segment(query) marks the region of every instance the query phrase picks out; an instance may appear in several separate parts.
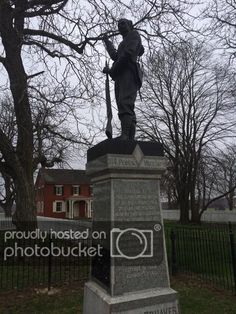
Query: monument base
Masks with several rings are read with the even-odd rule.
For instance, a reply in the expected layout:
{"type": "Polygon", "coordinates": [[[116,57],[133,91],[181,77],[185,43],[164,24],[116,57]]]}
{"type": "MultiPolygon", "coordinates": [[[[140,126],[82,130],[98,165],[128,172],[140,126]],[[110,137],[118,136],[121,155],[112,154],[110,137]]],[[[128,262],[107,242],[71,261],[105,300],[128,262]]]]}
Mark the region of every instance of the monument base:
{"type": "Polygon", "coordinates": [[[160,288],[144,290],[130,293],[126,293],[121,296],[112,297],[99,285],[94,282],[88,282],[85,284],[84,297],[84,303],[83,314],[152,314],[179,314],[177,295],[177,292],[170,288],[160,288]]]}
{"type": "MultiPolygon", "coordinates": [[[[179,310],[176,292],[170,288],[163,221],[161,212],[160,195],[160,180],[167,167],[162,145],[158,143],[114,140],[105,140],[88,150],[88,162],[86,166],[86,173],[91,179],[93,186],[93,230],[105,232],[106,236],[100,239],[100,244],[103,249],[102,254],[93,258],[91,264],[91,280],[85,285],[84,296],[84,307],[83,314],[179,314],[179,310]]],[[[98,242],[94,241],[95,247],[98,242]]]]}

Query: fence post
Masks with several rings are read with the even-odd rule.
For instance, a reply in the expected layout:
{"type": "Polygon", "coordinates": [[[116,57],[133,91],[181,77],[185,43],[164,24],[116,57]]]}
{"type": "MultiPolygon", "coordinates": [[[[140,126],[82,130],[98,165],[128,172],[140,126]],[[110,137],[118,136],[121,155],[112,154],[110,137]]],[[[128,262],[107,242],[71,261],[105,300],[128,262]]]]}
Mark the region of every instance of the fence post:
{"type": "Polygon", "coordinates": [[[173,276],[177,274],[177,266],[176,249],[176,235],[173,229],[171,229],[170,240],[171,238],[171,272],[173,276]]]}
{"type": "Polygon", "coordinates": [[[236,259],[235,244],[235,240],[233,231],[232,226],[230,221],[228,224],[229,230],[230,246],[231,250],[232,264],[233,269],[234,283],[234,292],[236,295],[236,259]]]}
{"type": "Polygon", "coordinates": [[[49,253],[50,251],[48,258],[48,291],[52,290],[51,289],[51,283],[52,267],[52,258],[51,245],[52,241],[51,240],[51,236],[49,239],[49,253]]]}

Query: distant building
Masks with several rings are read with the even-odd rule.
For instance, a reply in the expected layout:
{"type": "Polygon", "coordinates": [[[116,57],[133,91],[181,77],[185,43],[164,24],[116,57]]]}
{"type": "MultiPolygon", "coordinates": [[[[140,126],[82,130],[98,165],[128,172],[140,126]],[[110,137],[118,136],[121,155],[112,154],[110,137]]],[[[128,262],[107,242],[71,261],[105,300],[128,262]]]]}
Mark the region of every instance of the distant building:
{"type": "MultiPolygon", "coordinates": [[[[229,209],[229,205],[227,199],[224,197],[221,198],[214,201],[210,204],[208,209],[212,209],[220,211],[225,211],[229,209]]],[[[162,209],[165,210],[175,210],[179,209],[177,202],[175,205],[174,203],[170,204],[168,202],[164,201],[162,203],[161,201],[162,209]]],[[[233,210],[235,210],[236,208],[236,197],[234,197],[233,202],[233,210]]],[[[206,203],[210,200],[206,200],[205,203],[206,203]]],[[[190,208],[190,205],[189,206],[190,208]]]]}
{"type": "Polygon", "coordinates": [[[85,218],[91,218],[92,214],[92,189],[89,178],[85,175],[85,170],[52,169],[46,169],[42,168],[39,171],[35,184],[35,197],[37,212],[37,216],[42,216],[58,218],[78,219],[85,218]]]}

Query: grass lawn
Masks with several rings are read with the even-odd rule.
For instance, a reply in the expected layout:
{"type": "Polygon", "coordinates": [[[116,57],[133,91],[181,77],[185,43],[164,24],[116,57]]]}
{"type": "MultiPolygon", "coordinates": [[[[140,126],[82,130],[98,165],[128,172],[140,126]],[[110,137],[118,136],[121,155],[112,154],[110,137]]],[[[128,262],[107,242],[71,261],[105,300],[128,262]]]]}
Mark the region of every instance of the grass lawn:
{"type": "Polygon", "coordinates": [[[179,300],[180,304],[181,314],[236,314],[236,296],[232,296],[227,291],[217,290],[209,286],[207,286],[198,280],[196,280],[185,277],[178,276],[178,277],[172,280],[172,287],[179,292],[179,300]]]}
{"type": "MultiPolygon", "coordinates": [[[[0,296],[0,314],[15,314],[19,313],[30,314],[45,314],[50,313],[54,314],[59,313],[78,314],[82,314],[83,290],[84,289],[69,285],[57,290],[53,290],[54,294],[50,295],[44,294],[42,289],[38,295],[36,291],[4,293],[0,296]]],[[[180,276],[172,280],[172,287],[178,291],[180,300],[181,314],[207,314],[211,313],[218,314],[232,314],[236,313],[236,297],[230,295],[226,292],[213,289],[201,284],[199,281],[180,276]]]]}
{"type": "Polygon", "coordinates": [[[52,295],[48,295],[44,289],[39,290],[35,289],[31,291],[17,292],[12,291],[6,294],[2,293],[0,296],[0,314],[16,314],[20,313],[31,314],[60,314],[58,313],[67,314],[82,314],[83,292],[83,288],[74,287],[69,285],[62,288],[56,288],[52,289],[52,295]]]}

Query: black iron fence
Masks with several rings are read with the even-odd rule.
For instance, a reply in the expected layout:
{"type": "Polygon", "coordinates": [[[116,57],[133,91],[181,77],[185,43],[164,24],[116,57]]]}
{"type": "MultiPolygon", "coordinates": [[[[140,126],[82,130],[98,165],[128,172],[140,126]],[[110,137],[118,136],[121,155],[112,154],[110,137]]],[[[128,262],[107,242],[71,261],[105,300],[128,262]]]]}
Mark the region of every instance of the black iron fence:
{"type": "MultiPolygon", "coordinates": [[[[89,247],[91,243],[87,240],[82,240],[78,243],[74,241],[63,239],[53,240],[54,247],[60,248],[64,248],[64,254],[52,252],[52,248],[50,239],[46,239],[43,243],[39,243],[38,240],[11,240],[5,241],[3,230],[0,234],[0,291],[4,291],[14,289],[22,289],[30,287],[38,288],[39,287],[50,287],[54,285],[67,283],[78,281],[82,284],[88,279],[90,264],[90,256],[76,257],[68,253],[68,248],[72,248],[80,244],[82,251],[84,247],[89,247]],[[9,249],[14,247],[14,253],[17,248],[28,249],[22,258],[21,254],[16,255],[9,249]],[[31,251],[38,244],[45,249],[40,251],[38,255],[31,251]]],[[[231,290],[234,294],[236,291],[236,225],[206,225],[199,227],[191,227],[169,224],[165,224],[166,244],[170,272],[173,276],[178,273],[187,273],[195,277],[197,276],[205,281],[221,288],[231,290]]]]}
{"type": "Polygon", "coordinates": [[[0,231],[4,230],[15,229],[15,227],[13,223],[12,222],[12,217],[4,217],[6,216],[2,213],[0,213],[0,231]]]}
{"type": "Polygon", "coordinates": [[[236,293],[236,226],[229,224],[219,225],[215,224],[209,225],[204,225],[200,227],[175,226],[166,224],[165,228],[167,252],[169,264],[169,268],[172,275],[176,275],[178,273],[186,273],[195,277],[197,276],[207,282],[224,289],[230,290],[234,293],[236,293]]]}
{"type": "Polygon", "coordinates": [[[4,234],[2,231],[0,238],[0,291],[3,291],[15,289],[19,290],[31,287],[34,288],[47,287],[49,290],[54,285],[70,283],[78,281],[81,285],[88,279],[90,260],[89,256],[83,255],[83,249],[90,246],[89,240],[85,240],[78,242],[68,240],[54,239],[53,242],[48,238],[43,241],[28,239],[21,239],[16,241],[11,239],[5,240],[4,238],[4,234]],[[79,258],[71,253],[71,250],[76,248],[82,251],[81,255],[79,258]]]}

